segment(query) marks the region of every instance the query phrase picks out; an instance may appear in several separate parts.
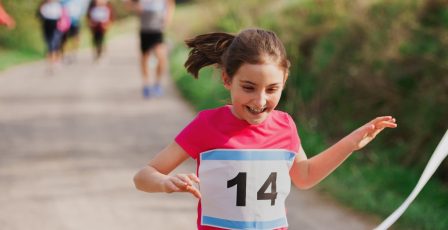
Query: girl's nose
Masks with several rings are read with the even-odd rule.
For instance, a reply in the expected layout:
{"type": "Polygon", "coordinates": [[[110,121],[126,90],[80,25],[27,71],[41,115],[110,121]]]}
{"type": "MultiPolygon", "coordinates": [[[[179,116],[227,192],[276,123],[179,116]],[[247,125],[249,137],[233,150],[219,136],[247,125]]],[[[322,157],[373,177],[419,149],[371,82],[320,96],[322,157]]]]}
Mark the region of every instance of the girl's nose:
{"type": "Polygon", "coordinates": [[[254,105],[258,107],[258,109],[264,108],[266,105],[267,99],[267,95],[263,92],[258,94],[257,94],[256,98],[254,100],[254,105]]]}

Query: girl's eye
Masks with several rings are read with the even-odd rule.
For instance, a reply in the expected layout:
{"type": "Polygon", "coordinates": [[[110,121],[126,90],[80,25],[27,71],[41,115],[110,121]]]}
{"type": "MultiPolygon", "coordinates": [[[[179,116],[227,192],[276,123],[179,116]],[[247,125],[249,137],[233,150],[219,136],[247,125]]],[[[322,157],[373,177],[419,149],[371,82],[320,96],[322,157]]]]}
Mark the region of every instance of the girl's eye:
{"type": "Polygon", "coordinates": [[[252,91],[254,88],[250,86],[242,86],[243,90],[246,91],[252,91]]]}
{"type": "Polygon", "coordinates": [[[266,90],[268,91],[266,92],[270,93],[274,93],[278,91],[278,88],[270,88],[266,90]]]}

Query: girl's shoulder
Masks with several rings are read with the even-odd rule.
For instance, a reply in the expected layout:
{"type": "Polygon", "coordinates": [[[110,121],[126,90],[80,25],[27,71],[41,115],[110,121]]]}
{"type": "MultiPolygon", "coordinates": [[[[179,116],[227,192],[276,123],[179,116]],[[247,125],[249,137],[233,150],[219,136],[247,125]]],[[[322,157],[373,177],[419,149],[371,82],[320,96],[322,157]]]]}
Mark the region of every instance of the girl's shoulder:
{"type": "Polygon", "coordinates": [[[289,113],[285,112],[286,111],[277,110],[273,110],[271,113],[272,117],[279,119],[285,120],[289,121],[292,120],[292,119],[289,113]]]}
{"type": "Polygon", "coordinates": [[[230,110],[230,109],[225,106],[221,106],[216,108],[206,109],[199,111],[195,118],[196,120],[207,121],[212,121],[219,120],[225,118],[228,114],[230,110]]]}
{"type": "Polygon", "coordinates": [[[288,127],[291,129],[295,130],[297,129],[297,125],[295,121],[291,116],[289,113],[282,111],[278,110],[274,110],[271,115],[271,118],[272,122],[280,126],[288,127]]]}
{"type": "Polygon", "coordinates": [[[281,110],[276,110],[278,109],[274,110],[273,109],[272,113],[277,115],[278,116],[288,116],[290,115],[286,112],[281,110]]]}

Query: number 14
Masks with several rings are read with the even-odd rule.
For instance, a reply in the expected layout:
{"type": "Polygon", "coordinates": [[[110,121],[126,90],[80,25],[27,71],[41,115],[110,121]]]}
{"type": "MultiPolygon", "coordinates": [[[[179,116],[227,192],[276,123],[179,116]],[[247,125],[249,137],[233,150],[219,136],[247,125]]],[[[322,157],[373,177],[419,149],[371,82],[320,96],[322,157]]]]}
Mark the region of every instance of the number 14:
{"type": "MultiPolygon", "coordinates": [[[[258,191],[257,194],[257,200],[271,200],[271,206],[275,206],[275,200],[277,197],[276,186],[277,172],[272,172],[264,183],[258,191]],[[271,193],[265,193],[268,188],[271,184],[271,193]]],[[[246,190],[247,172],[239,172],[237,176],[227,182],[227,189],[236,185],[237,187],[236,206],[246,206],[246,190]]]]}

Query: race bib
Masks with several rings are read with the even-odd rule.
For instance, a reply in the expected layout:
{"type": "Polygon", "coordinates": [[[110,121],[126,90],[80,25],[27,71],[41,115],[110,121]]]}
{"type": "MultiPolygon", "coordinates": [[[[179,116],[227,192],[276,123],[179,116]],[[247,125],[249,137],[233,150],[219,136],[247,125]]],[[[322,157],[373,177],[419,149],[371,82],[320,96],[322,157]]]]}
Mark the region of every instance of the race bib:
{"type": "Polygon", "coordinates": [[[99,22],[103,23],[108,21],[110,16],[110,12],[108,8],[103,6],[101,6],[93,8],[90,14],[91,17],[94,22],[99,22]]]}
{"type": "Polygon", "coordinates": [[[160,12],[164,10],[165,6],[165,2],[162,0],[142,0],[141,2],[143,10],[145,11],[149,11],[160,12]]]}
{"type": "Polygon", "coordinates": [[[288,226],[286,216],[284,203],[286,198],[290,191],[290,181],[289,170],[293,162],[295,155],[293,152],[282,150],[255,150],[219,149],[205,152],[200,154],[200,164],[198,173],[201,182],[200,185],[202,211],[201,222],[202,225],[231,229],[271,229],[284,227],[288,226]]]}

